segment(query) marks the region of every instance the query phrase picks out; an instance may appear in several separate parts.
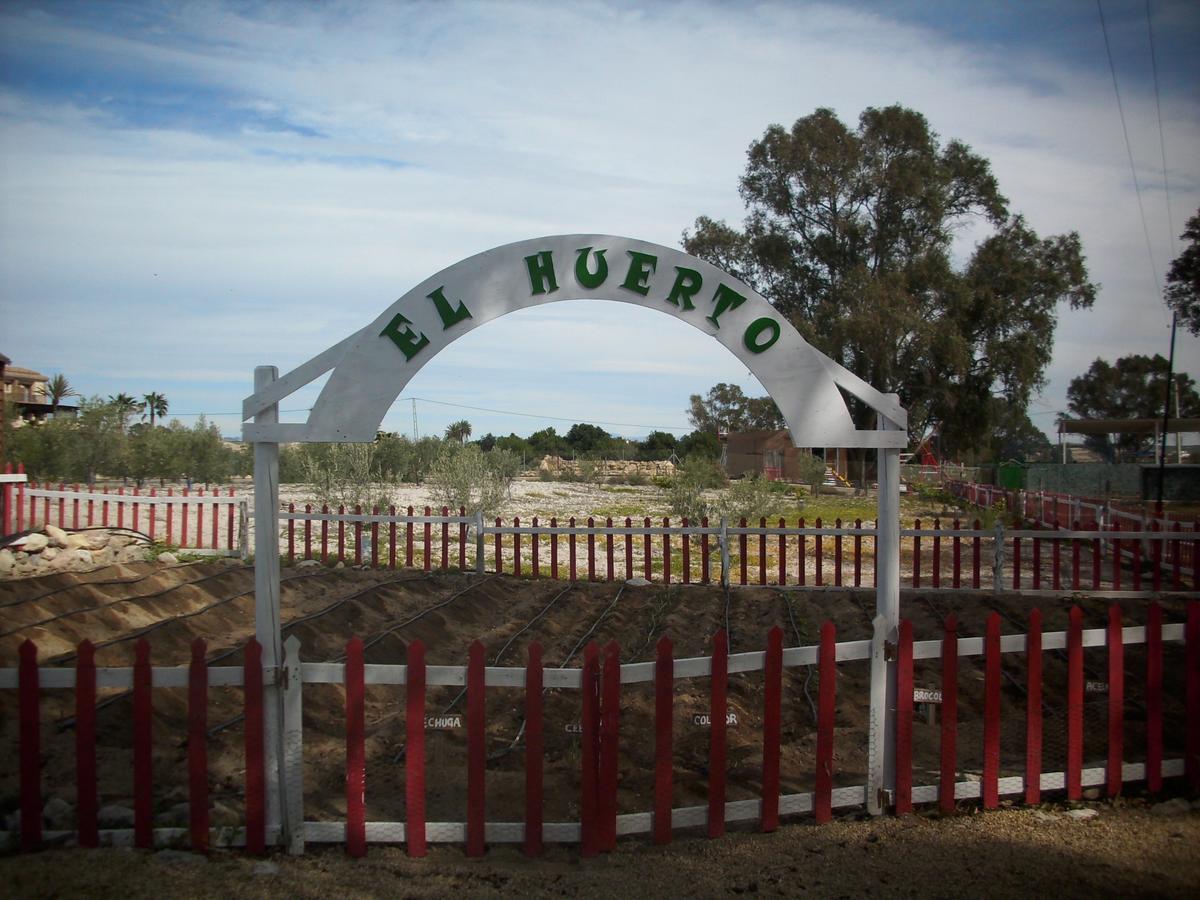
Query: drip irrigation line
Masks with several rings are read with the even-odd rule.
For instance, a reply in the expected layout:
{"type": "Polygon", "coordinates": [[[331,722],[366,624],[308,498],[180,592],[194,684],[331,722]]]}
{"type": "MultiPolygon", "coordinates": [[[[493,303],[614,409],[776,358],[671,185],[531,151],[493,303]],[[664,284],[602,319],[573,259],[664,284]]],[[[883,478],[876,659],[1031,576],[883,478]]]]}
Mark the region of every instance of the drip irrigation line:
{"type": "MultiPolygon", "coordinates": [[[[82,581],[53,589],[31,597],[10,600],[0,603],[0,610],[27,603],[36,602],[57,594],[83,587],[96,587],[131,584],[135,584],[161,574],[165,570],[155,569],[155,570],[136,577],[119,579],[87,581],[82,581]]],[[[212,564],[213,560],[205,559],[173,566],[171,570],[208,564],[212,564]]],[[[117,564],[111,564],[101,568],[108,568],[117,564]]],[[[235,571],[230,569],[226,571],[235,571]]]]}
{"type": "MultiPolygon", "coordinates": [[[[26,630],[42,626],[64,618],[85,613],[104,610],[119,604],[143,601],[166,595],[180,588],[192,586],[226,575],[251,569],[253,566],[240,566],[225,569],[219,572],[209,574],[193,580],[173,585],[165,589],[146,594],[116,599],[94,606],[81,608],[65,612],[34,622],[28,623],[0,633],[0,638],[26,630]]],[[[132,583],[126,581],[117,583],[132,583]]],[[[156,572],[147,577],[160,573],[156,572]]],[[[140,578],[133,581],[145,580],[140,578]]]]}
{"type": "MultiPolygon", "coordinates": [[[[492,662],[493,666],[498,665],[502,657],[520,635],[524,633],[546,615],[557,603],[560,599],[575,588],[575,584],[569,584],[567,587],[556,593],[544,607],[520,629],[514,633],[495,655],[492,662]]],[[[442,712],[442,716],[448,714],[458,703],[466,693],[467,690],[465,686],[450,702],[442,712]]]]}
{"type": "MultiPolygon", "coordinates": [[[[803,684],[803,693],[810,706],[813,722],[817,722],[818,716],[817,706],[810,693],[810,685],[815,666],[809,664],[803,684]]],[[[789,619],[795,638],[797,647],[801,646],[803,638],[795,618],[792,602],[787,594],[780,590],[781,599],[783,599],[787,609],[789,619]]]]}
{"type": "MultiPolygon", "coordinates": [[[[627,584],[622,583],[613,599],[597,618],[592,625],[562,660],[558,668],[565,668],[570,661],[604,620],[615,606],[619,600],[627,584]]],[[[488,757],[489,761],[498,759],[513,751],[524,735],[526,727],[527,719],[523,718],[517,733],[507,747],[500,750],[488,757]]],[[[549,688],[543,688],[543,695],[547,692],[549,688]]]]}
{"type": "MultiPolygon", "coordinates": [[[[250,588],[229,597],[218,600],[195,611],[160,620],[152,624],[119,637],[92,645],[96,650],[138,638],[173,623],[198,616],[243,597],[254,594],[255,588],[250,588]]],[[[294,581],[327,576],[334,573],[317,572],[291,576],[280,579],[280,585],[294,581]]],[[[76,659],[77,652],[70,653],[50,658],[48,662],[54,664],[61,664],[76,659]]]]}

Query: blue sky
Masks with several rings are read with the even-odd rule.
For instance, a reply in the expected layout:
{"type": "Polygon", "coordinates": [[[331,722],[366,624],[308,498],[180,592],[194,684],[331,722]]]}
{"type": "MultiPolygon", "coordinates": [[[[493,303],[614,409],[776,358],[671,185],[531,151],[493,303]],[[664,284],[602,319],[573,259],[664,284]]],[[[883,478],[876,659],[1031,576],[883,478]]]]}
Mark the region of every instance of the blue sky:
{"type": "MultiPolygon", "coordinates": [[[[490,247],[543,234],[586,232],[622,234],[672,246],[701,213],[739,223],[744,213],[736,189],[747,146],[767,128],[830,105],[849,123],[866,107],[898,102],[922,111],[943,138],[960,138],[990,160],[1005,195],[1042,235],[1079,230],[1100,295],[1092,312],[1062,312],[1046,389],[1030,410],[1044,427],[1065,404],[1066,384],[1096,358],[1167,351],[1169,321],[1155,285],[1180,247],[1174,237],[1200,203],[1200,6],[1193,2],[1151,2],[1171,209],[1164,185],[1145,2],[1103,2],[1151,241],[1147,249],[1094,1],[982,4],[945,2],[780,3],[6,3],[0,15],[0,346],[16,364],[67,375],[85,394],[164,392],[179,414],[206,413],[234,435],[255,364],[271,363],[286,372],[371,320],[394,299],[444,266],[490,247]]],[[[722,380],[761,390],[729,353],[686,325],[624,304],[565,303],[513,315],[459,340],[421,371],[384,423],[410,432],[415,396],[421,434],[466,417],[479,435],[570,424],[537,415],[609,423],[614,434],[643,435],[652,427],[686,430],[687,396],[722,380]],[[488,413],[444,403],[531,414],[488,413]]],[[[1182,368],[1200,377],[1200,341],[1182,332],[1176,353],[1182,368]]],[[[980,235],[967,227],[956,242],[963,257],[980,235]]],[[[315,396],[310,389],[283,405],[302,410],[315,396]]]]}

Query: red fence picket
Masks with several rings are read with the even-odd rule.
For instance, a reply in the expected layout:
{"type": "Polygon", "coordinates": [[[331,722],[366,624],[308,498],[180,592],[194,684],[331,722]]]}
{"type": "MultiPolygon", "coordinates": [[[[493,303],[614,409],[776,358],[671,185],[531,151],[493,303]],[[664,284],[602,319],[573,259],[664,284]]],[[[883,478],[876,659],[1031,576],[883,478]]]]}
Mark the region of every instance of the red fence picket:
{"type": "Polygon", "coordinates": [[[769,631],[764,668],[763,760],[761,830],[765,832],[773,831],[778,827],[779,813],[781,732],[782,659],[783,631],[777,624],[769,631]]]}
{"type": "Polygon", "coordinates": [[[541,644],[535,641],[529,645],[526,672],[525,699],[525,818],[524,852],[531,857],[540,855],[543,850],[544,784],[543,668],[541,644]]]}
{"type": "Polygon", "coordinates": [[[405,768],[406,853],[411,857],[423,857],[427,854],[426,835],[426,774],[425,733],[426,677],[424,643],[417,639],[408,644],[406,654],[406,699],[405,722],[406,731],[405,768]]]}
{"type": "Polygon", "coordinates": [[[620,674],[620,648],[614,640],[604,648],[600,720],[600,755],[598,777],[599,850],[609,852],[614,851],[616,843],[617,794],[619,770],[618,746],[619,736],[620,674]]]}
{"type": "Polygon", "coordinates": [[[1079,800],[1082,793],[1081,779],[1083,750],[1083,717],[1084,683],[1082,634],[1082,611],[1077,605],[1070,609],[1068,632],[1068,686],[1067,709],[1067,764],[1065,776],[1068,800],[1079,800]]]}
{"type": "Polygon", "coordinates": [[[264,731],[262,646],[252,636],[245,647],[243,673],[245,781],[246,849],[249,854],[260,855],[265,852],[265,806],[264,731]]]}
{"type": "Polygon", "coordinates": [[[1162,647],[1162,607],[1154,600],[1149,606],[1146,636],[1146,772],[1148,790],[1153,793],[1160,791],[1162,786],[1163,726],[1162,711],[1163,668],[1162,647]]]}
{"type": "Polygon", "coordinates": [[[939,798],[939,808],[945,815],[955,810],[955,790],[957,766],[957,666],[958,659],[957,640],[957,618],[950,614],[944,623],[942,654],[942,691],[940,745],[939,798]]]}
{"type": "Polygon", "coordinates": [[[1122,774],[1124,719],[1124,649],[1120,609],[1114,603],[1109,610],[1107,633],[1108,677],[1108,753],[1106,775],[1107,796],[1116,796],[1121,792],[1122,774]]]}
{"type": "Polygon", "coordinates": [[[40,757],[40,693],[36,646],[28,638],[19,647],[19,739],[21,846],[23,850],[39,849],[42,842],[42,811],[40,757]]]}
{"type": "Polygon", "coordinates": [[[895,811],[897,815],[905,815],[913,812],[912,791],[912,755],[914,687],[913,680],[913,632],[911,620],[900,620],[897,653],[897,691],[895,765],[895,811]]]}
{"type": "Polygon", "coordinates": [[[595,642],[591,641],[585,646],[581,678],[581,799],[580,803],[581,825],[581,855],[586,858],[598,854],[597,803],[599,700],[598,694],[599,650],[595,642]]]}
{"type": "Polygon", "coordinates": [[[75,730],[77,817],[78,844],[82,847],[98,847],[98,799],[95,715],[96,671],[94,656],[94,646],[90,640],[85,640],[77,647],[75,698],[75,730]]]}
{"type": "Polygon", "coordinates": [[[656,648],[655,683],[655,779],[653,824],[654,844],[667,844],[671,842],[671,823],[673,800],[673,647],[671,639],[664,635],[658,640],[656,648]]]}
{"type": "MultiPolygon", "coordinates": [[[[1191,601],[1189,605],[1185,632],[1186,642],[1186,703],[1185,770],[1189,787],[1194,792],[1200,789],[1200,601],[1191,601]]],[[[1200,572],[1200,563],[1196,568],[1200,572]]],[[[1196,557],[1199,564],[1200,557],[1196,557]]]]}
{"type": "Polygon", "coordinates": [[[344,670],[346,721],[346,805],[347,815],[345,840],[347,856],[355,857],[365,856],[365,747],[364,670],[363,643],[359,637],[353,637],[348,644],[344,670]]]}
{"type": "Polygon", "coordinates": [[[153,824],[152,791],[153,777],[151,731],[152,727],[152,673],[150,663],[150,646],[144,637],[136,642],[133,676],[133,708],[134,714],[133,737],[134,795],[134,846],[140,849],[150,849],[153,844],[153,824]]]}
{"type": "Polygon", "coordinates": [[[711,662],[710,693],[710,741],[709,756],[707,833],[709,838],[719,837],[725,833],[725,796],[727,741],[727,725],[728,642],[725,630],[720,630],[714,635],[711,662]]]}
{"type": "Polygon", "coordinates": [[[468,760],[467,783],[467,838],[466,855],[471,856],[482,856],[485,848],[486,708],[484,673],[484,645],[477,640],[470,644],[467,677],[467,728],[468,760]]]}
{"type": "Polygon", "coordinates": [[[998,613],[992,612],[987,619],[985,642],[984,748],[982,782],[982,797],[984,809],[995,809],[998,805],[999,749],[1000,733],[1000,689],[1001,671],[1000,648],[1000,618],[998,613]]]}
{"type": "Polygon", "coordinates": [[[191,645],[191,656],[188,679],[188,741],[189,827],[191,848],[196,852],[206,852],[209,844],[207,724],[208,688],[208,672],[206,660],[206,642],[201,638],[196,638],[191,645]]]}
{"type": "Polygon", "coordinates": [[[832,622],[828,620],[821,625],[818,673],[819,680],[818,703],[818,718],[814,798],[813,802],[816,821],[822,824],[832,819],[832,782],[834,723],[836,692],[836,629],[832,622]]]}
{"type": "Polygon", "coordinates": [[[1026,645],[1026,664],[1027,668],[1026,689],[1026,754],[1025,777],[1025,803],[1032,805],[1040,802],[1040,781],[1042,765],[1043,734],[1042,687],[1042,613],[1036,608],[1030,612],[1026,645]]]}

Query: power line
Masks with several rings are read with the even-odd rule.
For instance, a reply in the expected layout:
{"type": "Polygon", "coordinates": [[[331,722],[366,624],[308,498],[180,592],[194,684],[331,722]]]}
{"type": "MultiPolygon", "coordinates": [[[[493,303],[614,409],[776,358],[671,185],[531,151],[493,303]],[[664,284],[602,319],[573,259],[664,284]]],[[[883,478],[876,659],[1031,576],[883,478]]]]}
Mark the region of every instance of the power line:
{"type": "Polygon", "coordinates": [[[1154,259],[1142,197],[1125,117],[1103,9],[1102,0],[1096,0],[1109,65],[1132,176],[1152,274],[1155,293],[1159,292],[1160,284],[1154,259]]]}
{"type": "Polygon", "coordinates": [[[582,424],[604,425],[616,427],[638,428],[656,430],[689,432],[694,429],[678,426],[652,425],[610,422],[595,420],[586,420],[582,419],[487,408],[417,397],[411,399],[434,404],[491,413],[582,424]]]}
{"type": "Polygon", "coordinates": [[[1177,239],[1174,227],[1168,176],[1168,170],[1165,149],[1165,140],[1161,109],[1160,93],[1150,5],[1150,0],[1146,0],[1146,11],[1147,29],[1150,49],[1160,146],[1168,227],[1168,246],[1172,256],[1177,239]]]}

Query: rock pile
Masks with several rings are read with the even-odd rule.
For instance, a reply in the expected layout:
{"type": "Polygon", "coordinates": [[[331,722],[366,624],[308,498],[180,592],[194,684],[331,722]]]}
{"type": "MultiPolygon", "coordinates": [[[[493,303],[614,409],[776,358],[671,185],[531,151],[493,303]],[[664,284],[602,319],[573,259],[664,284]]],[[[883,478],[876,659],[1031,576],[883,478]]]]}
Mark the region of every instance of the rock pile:
{"type": "Polygon", "coordinates": [[[101,529],[78,532],[68,532],[52,525],[46,525],[41,532],[34,532],[0,550],[0,578],[42,575],[60,571],[84,571],[116,563],[127,563],[143,561],[147,558],[147,548],[137,537],[101,529]]]}
{"type": "Polygon", "coordinates": [[[582,461],[595,468],[596,477],[606,480],[621,481],[635,475],[648,479],[659,477],[670,477],[675,474],[676,466],[670,461],[604,460],[585,461],[575,460],[565,460],[556,456],[544,456],[538,467],[538,472],[556,476],[567,474],[579,476],[582,461]]]}

